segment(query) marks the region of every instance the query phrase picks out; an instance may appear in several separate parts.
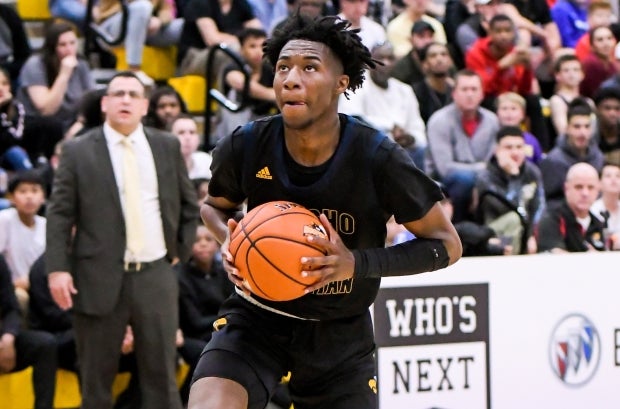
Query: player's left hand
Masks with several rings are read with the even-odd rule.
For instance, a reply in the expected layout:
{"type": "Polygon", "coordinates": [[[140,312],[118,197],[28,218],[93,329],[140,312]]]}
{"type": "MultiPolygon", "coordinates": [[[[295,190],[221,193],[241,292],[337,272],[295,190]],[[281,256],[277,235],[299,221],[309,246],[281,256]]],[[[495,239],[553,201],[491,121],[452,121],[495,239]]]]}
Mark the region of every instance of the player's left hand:
{"type": "Polygon", "coordinates": [[[317,281],[314,285],[308,286],[305,291],[307,293],[317,290],[334,281],[342,281],[353,277],[355,262],[353,254],[345,245],[325,215],[321,213],[320,220],[322,224],[328,232],[328,238],[326,239],[315,236],[308,236],[307,240],[315,245],[317,245],[325,251],[326,255],[318,257],[304,257],[301,259],[302,267],[302,277],[316,277],[317,281]]]}

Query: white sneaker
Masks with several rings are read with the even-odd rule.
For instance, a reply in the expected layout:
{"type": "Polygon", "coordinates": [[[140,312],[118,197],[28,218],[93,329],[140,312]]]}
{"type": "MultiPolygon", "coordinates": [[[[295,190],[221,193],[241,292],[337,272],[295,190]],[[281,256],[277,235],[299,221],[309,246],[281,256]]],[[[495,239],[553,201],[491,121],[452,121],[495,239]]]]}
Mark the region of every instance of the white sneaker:
{"type": "Polygon", "coordinates": [[[143,71],[139,70],[141,71],[138,71],[134,72],[135,74],[145,87],[150,87],[152,88],[155,84],[155,83],[154,79],[149,76],[143,71]]]}

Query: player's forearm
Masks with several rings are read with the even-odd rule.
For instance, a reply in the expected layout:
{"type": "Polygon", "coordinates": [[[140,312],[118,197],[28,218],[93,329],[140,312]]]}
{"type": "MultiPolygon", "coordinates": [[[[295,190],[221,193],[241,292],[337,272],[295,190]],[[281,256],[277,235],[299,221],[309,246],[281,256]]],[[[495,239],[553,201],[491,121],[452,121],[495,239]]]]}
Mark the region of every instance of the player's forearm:
{"type": "Polygon", "coordinates": [[[438,270],[447,267],[450,261],[450,256],[442,240],[436,239],[429,239],[418,238],[393,246],[385,248],[374,248],[354,250],[355,263],[354,276],[362,278],[375,278],[391,276],[411,275],[438,270]]]}
{"type": "Polygon", "coordinates": [[[216,208],[209,204],[202,204],[200,211],[200,215],[204,224],[214,235],[217,241],[221,244],[225,241],[228,233],[227,220],[231,217],[228,212],[216,208]]]}

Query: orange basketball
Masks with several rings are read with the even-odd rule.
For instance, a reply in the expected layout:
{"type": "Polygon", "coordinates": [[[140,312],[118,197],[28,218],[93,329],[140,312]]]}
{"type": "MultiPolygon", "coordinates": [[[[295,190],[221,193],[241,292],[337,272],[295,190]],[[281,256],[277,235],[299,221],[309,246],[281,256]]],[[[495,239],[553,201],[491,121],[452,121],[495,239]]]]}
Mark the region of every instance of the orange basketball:
{"type": "Polygon", "coordinates": [[[314,283],[317,278],[305,278],[301,276],[301,257],[314,257],[324,255],[323,251],[307,241],[307,236],[312,235],[327,238],[327,233],[317,217],[309,210],[295,203],[283,201],[274,201],[257,206],[245,215],[231,235],[229,250],[233,258],[233,263],[250,291],[259,297],[274,301],[287,301],[303,296],[305,287],[314,283]]]}

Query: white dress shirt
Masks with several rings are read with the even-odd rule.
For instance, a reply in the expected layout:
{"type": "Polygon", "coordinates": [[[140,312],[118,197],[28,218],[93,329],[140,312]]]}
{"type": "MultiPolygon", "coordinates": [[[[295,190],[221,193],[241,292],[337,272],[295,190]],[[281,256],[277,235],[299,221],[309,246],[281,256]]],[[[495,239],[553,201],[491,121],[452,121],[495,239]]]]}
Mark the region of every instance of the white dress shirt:
{"type": "Polygon", "coordinates": [[[375,84],[370,77],[370,73],[366,71],[366,79],[361,88],[354,93],[349,93],[349,100],[342,94],[339,100],[339,112],[362,117],[377,129],[392,137],[392,129],[397,125],[415,138],[417,147],[427,146],[426,127],[420,114],[418,101],[411,86],[389,77],[387,90],[375,84]]]}
{"type": "Polygon", "coordinates": [[[125,253],[125,262],[150,262],[164,257],[167,253],[164,236],[159,199],[157,174],[151,148],[145,135],[141,124],[130,135],[125,136],[116,131],[106,122],[103,127],[104,132],[121,201],[121,205],[125,214],[124,200],[123,159],[124,149],[121,138],[129,138],[132,143],[138,166],[140,182],[141,208],[144,245],[141,251],[134,257],[127,249],[125,253]]]}

